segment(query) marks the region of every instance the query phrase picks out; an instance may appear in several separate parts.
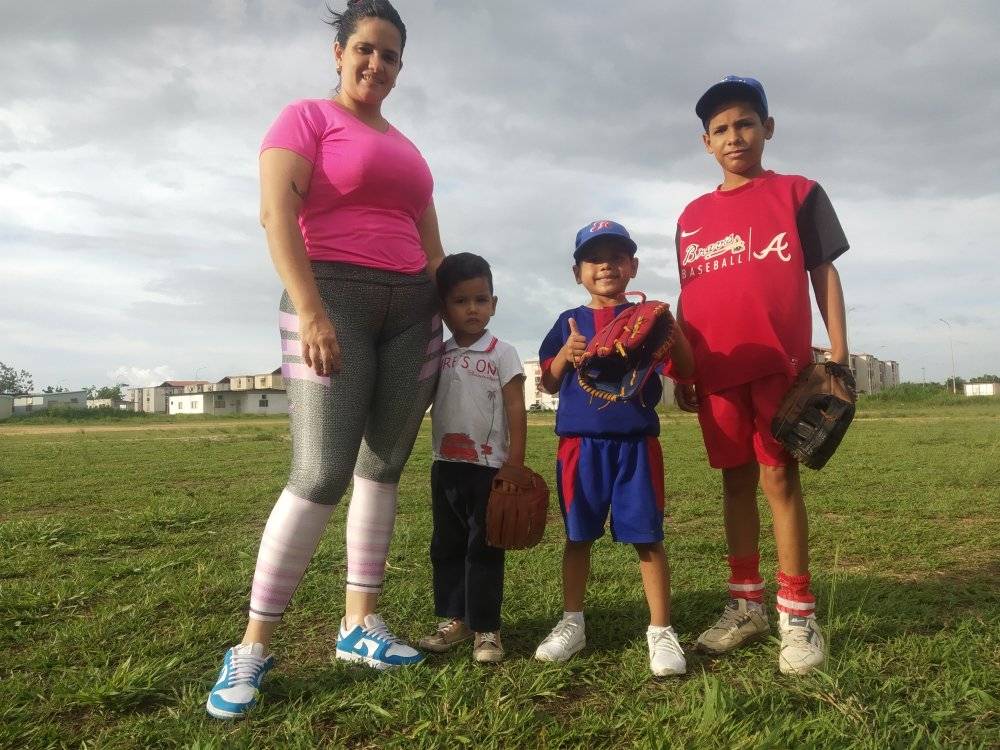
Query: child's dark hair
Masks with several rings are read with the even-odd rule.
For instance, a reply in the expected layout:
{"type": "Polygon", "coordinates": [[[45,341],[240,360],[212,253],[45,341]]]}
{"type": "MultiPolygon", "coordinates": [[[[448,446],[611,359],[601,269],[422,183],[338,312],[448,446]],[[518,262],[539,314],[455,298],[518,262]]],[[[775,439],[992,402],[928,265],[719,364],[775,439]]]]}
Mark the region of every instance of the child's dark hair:
{"type": "Polygon", "coordinates": [[[493,290],[492,272],[489,264],[483,257],[467,252],[463,252],[446,256],[437,269],[436,277],[438,294],[442,300],[457,285],[462,282],[477,278],[486,277],[492,296],[493,290]]]}
{"type": "Polygon", "coordinates": [[[401,41],[401,50],[405,47],[406,39],[406,28],[398,12],[388,0],[348,0],[345,10],[340,14],[327,7],[332,19],[326,22],[336,30],[336,41],[344,48],[349,38],[356,30],[359,22],[366,18],[377,18],[387,21],[395,26],[400,33],[401,41]]]}

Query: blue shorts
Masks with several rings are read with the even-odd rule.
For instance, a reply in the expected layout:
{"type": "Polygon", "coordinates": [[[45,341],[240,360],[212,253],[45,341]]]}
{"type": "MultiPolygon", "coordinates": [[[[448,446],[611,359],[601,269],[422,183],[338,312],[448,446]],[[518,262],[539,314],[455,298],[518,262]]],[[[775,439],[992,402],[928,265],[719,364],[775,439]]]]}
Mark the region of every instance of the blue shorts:
{"type": "Polygon", "coordinates": [[[592,541],[602,536],[609,513],[612,538],[622,543],[655,543],[663,540],[664,496],[664,476],[661,446],[656,436],[638,436],[630,438],[598,438],[573,436],[560,438],[557,459],[557,488],[567,536],[570,541],[592,541]]]}

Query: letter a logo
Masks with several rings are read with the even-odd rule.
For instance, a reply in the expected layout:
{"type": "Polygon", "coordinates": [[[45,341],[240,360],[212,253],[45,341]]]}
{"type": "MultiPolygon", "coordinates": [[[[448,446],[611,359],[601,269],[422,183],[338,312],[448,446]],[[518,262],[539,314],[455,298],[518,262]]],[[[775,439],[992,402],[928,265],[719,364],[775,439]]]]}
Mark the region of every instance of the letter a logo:
{"type": "Polygon", "coordinates": [[[771,253],[776,253],[782,262],[791,262],[791,255],[787,253],[788,243],[784,241],[786,234],[784,231],[775,236],[765,248],[760,251],[753,253],[753,257],[758,260],[763,259],[771,253]]]}

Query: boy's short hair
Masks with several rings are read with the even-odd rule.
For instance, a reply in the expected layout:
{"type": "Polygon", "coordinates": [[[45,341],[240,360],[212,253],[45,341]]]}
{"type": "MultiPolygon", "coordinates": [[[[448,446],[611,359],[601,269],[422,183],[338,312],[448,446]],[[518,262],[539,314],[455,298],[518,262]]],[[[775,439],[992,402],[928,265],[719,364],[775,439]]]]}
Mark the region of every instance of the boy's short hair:
{"type": "Polygon", "coordinates": [[[437,290],[440,298],[444,299],[449,292],[459,283],[476,278],[486,277],[491,294],[493,294],[493,284],[491,268],[488,262],[480,256],[467,252],[446,255],[436,271],[437,290]]]}
{"type": "Polygon", "coordinates": [[[763,85],[756,79],[750,77],[727,75],[719,82],[710,87],[700,98],[697,103],[695,109],[696,114],[702,122],[706,132],[712,115],[724,104],[738,102],[744,102],[750,105],[758,114],[762,122],[768,118],[768,104],[763,85]]]}

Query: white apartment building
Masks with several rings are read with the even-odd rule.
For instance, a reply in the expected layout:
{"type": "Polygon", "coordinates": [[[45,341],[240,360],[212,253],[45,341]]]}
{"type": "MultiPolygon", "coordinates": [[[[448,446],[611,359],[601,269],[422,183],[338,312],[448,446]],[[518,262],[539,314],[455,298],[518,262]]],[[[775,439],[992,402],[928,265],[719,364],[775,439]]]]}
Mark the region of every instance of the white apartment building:
{"type": "Polygon", "coordinates": [[[221,415],[226,414],[287,414],[288,410],[287,394],[284,390],[267,389],[265,390],[225,391],[171,395],[168,401],[169,415],[197,414],[221,415]]]}
{"type": "MultiPolygon", "coordinates": [[[[849,365],[856,381],[858,393],[876,393],[899,385],[900,381],[899,372],[899,362],[890,360],[886,361],[880,360],[872,355],[863,353],[849,355],[849,365]]],[[[830,350],[826,348],[813,346],[813,362],[822,362],[829,359],[830,350]]]]}
{"type": "Polygon", "coordinates": [[[185,387],[196,384],[203,381],[173,380],[175,381],[166,381],[156,386],[133,388],[127,390],[127,399],[132,405],[134,411],[150,413],[168,413],[169,404],[168,400],[171,395],[184,393],[185,387]]]}
{"type": "Polygon", "coordinates": [[[525,408],[531,410],[554,410],[558,408],[559,398],[558,394],[550,394],[544,391],[541,386],[541,369],[539,359],[527,359],[523,363],[525,375],[525,408]]]}

